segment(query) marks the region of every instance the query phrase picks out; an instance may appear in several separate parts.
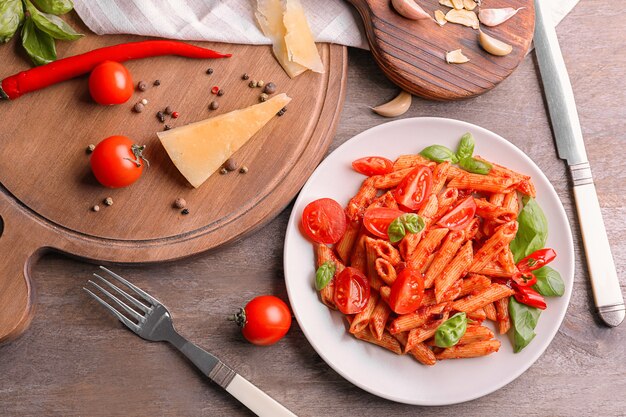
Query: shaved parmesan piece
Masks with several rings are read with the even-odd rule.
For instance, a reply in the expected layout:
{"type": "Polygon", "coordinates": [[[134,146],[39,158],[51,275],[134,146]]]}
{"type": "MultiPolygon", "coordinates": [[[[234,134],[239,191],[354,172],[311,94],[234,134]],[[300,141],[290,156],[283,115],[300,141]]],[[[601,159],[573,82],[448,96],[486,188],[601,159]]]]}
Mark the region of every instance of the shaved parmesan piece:
{"type": "Polygon", "coordinates": [[[255,105],[184,126],[157,133],[162,144],[175,165],[184,177],[196,188],[200,186],[216,171],[242,146],[266,124],[284,107],[292,100],[284,92],[266,101],[255,105]]]}
{"type": "Polygon", "coordinates": [[[257,0],[257,10],[255,15],[262,31],[273,42],[273,52],[276,58],[288,75],[293,78],[307,70],[307,67],[290,60],[285,40],[285,36],[287,33],[283,19],[284,8],[281,0],[257,0]]]}
{"type": "Polygon", "coordinates": [[[286,30],[285,41],[290,60],[306,67],[317,73],[324,73],[324,67],[318,52],[316,45],[303,9],[299,0],[285,0],[285,6],[283,20],[286,30]]]}

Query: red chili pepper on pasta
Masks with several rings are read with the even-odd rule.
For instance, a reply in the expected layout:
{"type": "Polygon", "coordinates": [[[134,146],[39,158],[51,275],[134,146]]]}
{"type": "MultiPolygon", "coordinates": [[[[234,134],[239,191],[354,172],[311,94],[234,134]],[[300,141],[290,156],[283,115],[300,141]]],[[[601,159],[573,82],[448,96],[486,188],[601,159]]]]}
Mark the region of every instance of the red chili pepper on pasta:
{"type": "Polygon", "coordinates": [[[105,61],[123,62],[129,60],[166,55],[174,55],[198,59],[223,58],[232,56],[229,54],[224,54],[212,50],[173,40],[154,40],[121,44],[97,49],[86,53],[66,58],[13,75],[2,80],[0,87],[0,99],[8,99],[13,100],[27,93],[88,73],[99,64],[105,61]]]}

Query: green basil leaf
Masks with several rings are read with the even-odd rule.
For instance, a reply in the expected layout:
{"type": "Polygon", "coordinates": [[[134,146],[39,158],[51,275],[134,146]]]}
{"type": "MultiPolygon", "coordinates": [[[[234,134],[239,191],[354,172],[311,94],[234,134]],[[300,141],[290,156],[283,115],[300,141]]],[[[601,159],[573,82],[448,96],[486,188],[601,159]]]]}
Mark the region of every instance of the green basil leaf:
{"type": "Polygon", "coordinates": [[[391,243],[395,243],[402,240],[406,234],[405,226],[401,219],[402,215],[390,223],[387,232],[391,243]]]}
{"type": "Polygon", "coordinates": [[[513,331],[514,352],[516,353],[520,351],[528,345],[533,340],[536,335],[534,331],[541,313],[540,309],[517,302],[514,297],[510,297],[509,306],[509,312],[512,324],[511,331],[513,331]]]}
{"type": "Polygon", "coordinates": [[[515,263],[518,263],[520,260],[538,250],[544,248],[548,234],[548,227],[547,220],[542,210],[535,200],[529,197],[525,197],[523,201],[524,206],[519,215],[517,220],[519,225],[517,233],[510,245],[511,250],[514,256],[515,263]]]}
{"type": "Polygon", "coordinates": [[[468,158],[471,158],[474,152],[475,142],[471,133],[466,133],[461,137],[459,145],[456,154],[459,160],[461,161],[468,158]]]}
{"type": "Polygon", "coordinates": [[[318,268],[316,272],[316,278],[315,285],[317,290],[319,291],[326,287],[330,282],[335,274],[336,268],[335,264],[331,261],[327,261],[318,268]]]}
{"type": "Polygon", "coordinates": [[[489,163],[485,162],[469,157],[470,158],[460,159],[459,166],[463,169],[470,172],[483,175],[487,175],[491,171],[492,165],[489,163]]]}
{"type": "Polygon", "coordinates": [[[57,16],[39,11],[34,7],[30,1],[26,0],[26,4],[27,10],[31,15],[33,21],[39,29],[56,39],[65,40],[76,40],[83,36],[83,35],[77,32],[68,24],[63,20],[57,16]]]}
{"type": "Polygon", "coordinates": [[[452,160],[456,157],[453,151],[446,147],[441,145],[432,145],[423,149],[419,154],[424,157],[439,163],[446,161],[455,162],[452,160]]]}
{"type": "Polygon", "coordinates": [[[40,10],[46,13],[54,14],[55,15],[59,15],[67,13],[73,9],[73,4],[72,0],[31,0],[36,6],[40,10]]]}
{"type": "Polygon", "coordinates": [[[423,218],[416,214],[412,213],[408,213],[400,216],[400,220],[403,224],[406,230],[406,232],[415,234],[421,232],[425,226],[425,222],[423,218]]]}
{"type": "Polygon", "coordinates": [[[565,288],[564,283],[559,273],[559,272],[548,266],[545,266],[534,271],[533,272],[537,279],[537,283],[532,287],[543,296],[563,296],[565,288]]]}
{"type": "Polygon", "coordinates": [[[26,18],[25,22],[22,29],[22,45],[35,65],[43,65],[51,62],[57,59],[54,39],[46,33],[39,30],[36,26],[31,18],[26,18]]]}
{"type": "Polygon", "coordinates": [[[465,334],[467,326],[467,318],[465,312],[458,312],[439,326],[436,331],[434,339],[436,347],[447,348],[456,345],[463,335],[465,334]]]}
{"type": "Polygon", "coordinates": [[[14,36],[24,19],[24,9],[21,0],[0,0],[0,43],[6,43],[14,36]]]}

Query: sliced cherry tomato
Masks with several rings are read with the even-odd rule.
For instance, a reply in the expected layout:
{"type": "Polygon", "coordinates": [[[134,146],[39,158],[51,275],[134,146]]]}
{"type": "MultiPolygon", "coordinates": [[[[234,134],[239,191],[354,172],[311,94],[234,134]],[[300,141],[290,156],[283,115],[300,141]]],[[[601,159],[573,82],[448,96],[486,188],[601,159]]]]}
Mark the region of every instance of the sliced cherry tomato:
{"type": "Polygon", "coordinates": [[[515,291],[514,297],[518,302],[534,307],[545,310],[547,306],[544,297],[536,291],[529,286],[521,286],[514,283],[512,285],[515,291]]]}
{"type": "Polygon", "coordinates": [[[115,188],[119,188],[127,186],[136,181],[142,174],[144,165],[147,161],[142,157],[143,146],[135,145],[132,140],[124,136],[111,136],[101,141],[95,148],[90,159],[91,168],[97,180],[106,187],[115,188]]]}
{"type": "Polygon", "coordinates": [[[439,220],[438,224],[451,230],[460,230],[465,228],[474,217],[476,212],[477,206],[472,195],[467,197],[453,209],[439,220]]]}
{"type": "Polygon", "coordinates": [[[430,194],[432,186],[432,172],[428,167],[422,166],[418,166],[407,175],[397,187],[394,193],[394,197],[399,204],[411,210],[417,210],[426,202],[430,194]]]}
{"type": "Polygon", "coordinates": [[[553,261],[556,257],[556,253],[553,249],[549,248],[545,248],[536,251],[518,262],[517,266],[520,271],[533,271],[542,267],[548,264],[553,261]]]}
{"type": "Polygon", "coordinates": [[[335,279],[334,302],[338,309],[345,314],[355,314],[361,312],[367,304],[370,298],[370,287],[366,277],[358,269],[351,267],[346,267],[335,279]]]}
{"type": "Polygon", "coordinates": [[[352,166],[354,170],[362,174],[367,176],[380,175],[389,173],[393,171],[393,162],[387,158],[379,157],[371,156],[373,157],[366,157],[358,159],[352,162],[352,166]]]}
{"type": "Polygon", "coordinates": [[[89,90],[92,97],[97,103],[105,105],[121,104],[126,102],[133,95],[134,87],[131,75],[125,66],[117,62],[109,61],[105,61],[94,68],[91,73],[89,79],[89,90]]]}
{"type": "Polygon", "coordinates": [[[512,280],[519,286],[532,286],[537,283],[537,278],[532,272],[528,271],[521,271],[521,270],[513,275],[512,280]]]}
{"type": "Polygon", "coordinates": [[[405,214],[403,211],[395,209],[382,207],[368,209],[364,214],[363,221],[364,225],[369,232],[378,237],[385,239],[389,239],[387,232],[390,224],[398,217],[405,214]]]}
{"type": "Polygon", "coordinates": [[[288,331],[291,324],[291,313],[289,307],[279,298],[269,295],[254,297],[246,306],[235,315],[235,320],[242,329],[242,333],[245,338],[252,343],[258,345],[270,345],[275,343],[281,339],[288,331]]]}
{"type": "Polygon", "coordinates": [[[330,244],[338,242],[346,231],[347,224],[344,210],[336,201],[329,198],[321,198],[310,203],[304,208],[302,219],[302,226],[305,233],[311,240],[319,243],[330,244]]]}
{"type": "Polygon", "coordinates": [[[398,275],[391,288],[391,292],[389,300],[389,306],[396,314],[407,314],[413,312],[419,308],[424,295],[424,277],[419,271],[409,268],[404,268],[398,275]]]}

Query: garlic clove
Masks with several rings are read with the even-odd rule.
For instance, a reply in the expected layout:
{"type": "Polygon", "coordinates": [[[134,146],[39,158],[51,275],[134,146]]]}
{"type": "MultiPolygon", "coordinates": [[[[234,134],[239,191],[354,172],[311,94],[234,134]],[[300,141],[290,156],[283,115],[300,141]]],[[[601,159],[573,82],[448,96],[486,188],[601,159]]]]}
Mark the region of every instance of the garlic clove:
{"type": "Polygon", "coordinates": [[[489,53],[496,56],[505,56],[511,53],[513,48],[512,46],[491,36],[490,36],[479,30],[479,42],[482,48],[489,53]]]}
{"type": "Polygon", "coordinates": [[[469,58],[464,55],[461,50],[462,49],[458,49],[456,50],[450,51],[446,53],[446,62],[449,64],[459,64],[469,62],[469,58]]]}
{"type": "Polygon", "coordinates": [[[412,101],[412,97],[411,94],[405,91],[401,91],[394,99],[386,103],[373,108],[371,109],[378,114],[385,117],[396,117],[401,115],[408,111],[412,101]]]}
{"type": "Polygon", "coordinates": [[[464,0],[451,0],[451,4],[452,3],[454,9],[458,10],[462,10],[464,7],[464,0]]]}
{"type": "Polygon", "coordinates": [[[438,10],[437,9],[434,13],[435,19],[437,23],[441,26],[445,25],[447,22],[446,18],[445,20],[445,15],[442,11],[438,10]]]}
{"type": "Polygon", "coordinates": [[[432,19],[430,15],[420,6],[413,0],[391,0],[392,5],[395,10],[401,15],[406,18],[413,20],[417,20],[432,19]]]}
{"type": "Polygon", "coordinates": [[[476,2],[472,0],[463,0],[464,7],[465,9],[470,11],[474,10],[477,6],[476,2]]]}
{"type": "Polygon", "coordinates": [[[510,8],[490,9],[481,9],[479,12],[479,16],[480,22],[487,26],[496,26],[506,21],[515,15],[519,10],[524,9],[523,7],[516,9],[508,7],[510,8]]]}
{"type": "Polygon", "coordinates": [[[452,9],[444,16],[448,22],[455,23],[470,27],[474,29],[479,29],[479,21],[477,16],[475,12],[467,10],[460,10],[452,9]]]}
{"type": "Polygon", "coordinates": [[[452,0],[439,0],[439,4],[450,8],[454,8],[454,6],[451,1],[452,0]]]}

